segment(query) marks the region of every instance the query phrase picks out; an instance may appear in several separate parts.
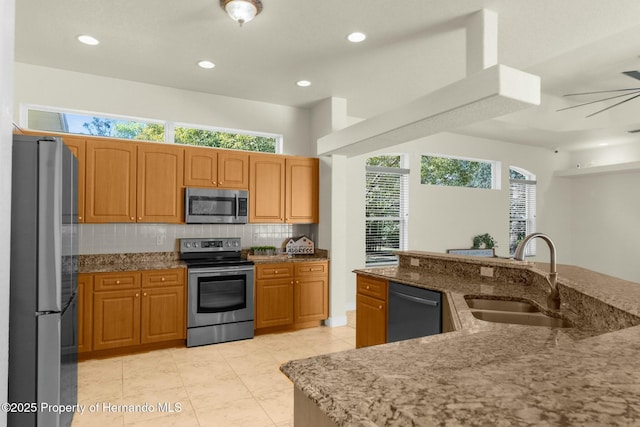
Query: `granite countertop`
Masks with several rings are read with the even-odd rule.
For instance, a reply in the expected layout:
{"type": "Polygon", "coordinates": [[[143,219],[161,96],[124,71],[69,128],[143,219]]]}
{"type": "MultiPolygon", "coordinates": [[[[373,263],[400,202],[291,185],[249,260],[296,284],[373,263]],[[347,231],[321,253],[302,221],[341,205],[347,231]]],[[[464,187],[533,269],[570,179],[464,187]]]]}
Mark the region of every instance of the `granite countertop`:
{"type": "Polygon", "coordinates": [[[513,299],[527,298],[544,307],[546,285],[542,281],[548,268],[546,264],[518,263],[507,260],[482,260],[413,252],[400,260],[400,267],[357,270],[358,273],[442,291],[448,298],[456,331],[432,336],[287,362],[280,368],[308,398],[339,426],[524,425],[640,425],[640,325],[640,284],[618,279],[573,266],[559,266],[559,287],[563,303],[560,310],[547,313],[570,318],[576,328],[546,328],[485,322],[474,318],[465,301],[464,295],[490,295],[513,299]],[[477,275],[478,265],[492,266],[496,277],[489,279],[477,275]],[[409,257],[420,257],[420,267],[409,267],[409,257]]]}

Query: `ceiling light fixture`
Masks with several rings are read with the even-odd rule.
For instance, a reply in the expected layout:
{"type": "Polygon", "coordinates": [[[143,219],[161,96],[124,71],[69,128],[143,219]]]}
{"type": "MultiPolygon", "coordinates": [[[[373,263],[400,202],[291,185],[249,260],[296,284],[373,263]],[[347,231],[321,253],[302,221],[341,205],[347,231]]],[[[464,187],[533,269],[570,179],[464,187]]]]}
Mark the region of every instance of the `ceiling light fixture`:
{"type": "Polygon", "coordinates": [[[301,87],[307,87],[311,85],[311,82],[307,80],[299,80],[301,81],[297,81],[296,84],[301,87]]]}
{"type": "Polygon", "coordinates": [[[101,42],[95,38],[89,35],[79,35],[78,37],[77,35],[77,40],[85,44],[90,45],[97,45],[101,42]]]}
{"type": "Polygon", "coordinates": [[[245,23],[250,21],[261,12],[263,7],[261,0],[220,0],[220,5],[234,21],[238,22],[241,26],[245,23]]]}
{"type": "Polygon", "coordinates": [[[215,67],[215,65],[213,62],[206,60],[202,60],[197,63],[198,66],[205,69],[211,69],[215,67]]]}
{"type": "Polygon", "coordinates": [[[360,32],[353,32],[347,36],[348,41],[355,43],[357,43],[361,42],[365,40],[367,36],[364,33],[360,32]]]}

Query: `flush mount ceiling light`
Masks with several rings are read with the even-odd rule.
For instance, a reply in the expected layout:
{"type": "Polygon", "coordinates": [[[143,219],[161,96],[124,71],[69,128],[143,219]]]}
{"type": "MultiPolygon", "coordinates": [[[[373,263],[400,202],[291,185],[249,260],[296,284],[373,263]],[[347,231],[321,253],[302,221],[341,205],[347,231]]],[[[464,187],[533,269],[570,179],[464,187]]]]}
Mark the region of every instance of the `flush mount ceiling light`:
{"type": "Polygon", "coordinates": [[[245,23],[250,21],[261,12],[263,7],[261,0],[220,0],[220,4],[230,17],[242,26],[245,23]]]}
{"type": "Polygon", "coordinates": [[[348,41],[355,43],[358,43],[363,41],[366,39],[366,35],[364,33],[360,32],[352,32],[354,33],[350,33],[347,37],[348,41]]]}
{"type": "Polygon", "coordinates": [[[215,65],[213,62],[206,60],[202,60],[197,63],[198,66],[205,69],[211,69],[215,67],[215,65]]]}
{"type": "Polygon", "coordinates": [[[77,35],[77,40],[85,44],[90,45],[98,45],[100,42],[95,38],[89,35],[77,35]]]}
{"type": "Polygon", "coordinates": [[[307,80],[300,80],[296,82],[297,85],[301,87],[307,87],[311,85],[311,82],[307,80]]]}

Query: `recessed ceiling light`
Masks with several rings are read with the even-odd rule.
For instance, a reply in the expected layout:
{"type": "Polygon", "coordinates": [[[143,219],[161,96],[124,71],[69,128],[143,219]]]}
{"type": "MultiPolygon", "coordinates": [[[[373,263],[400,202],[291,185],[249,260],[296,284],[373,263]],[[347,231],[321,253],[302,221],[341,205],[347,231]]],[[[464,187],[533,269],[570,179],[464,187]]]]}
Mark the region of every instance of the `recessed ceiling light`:
{"type": "Polygon", "coordinates": [[[307,87],[311,85],[311,82],[307,80],[299,80],[301,81],[297,81],[296,84],[301,87],[307,87]]]}
{"type": "Polygon", "coordinates": [[[347,36],[347,38],[350,42],[357,43],[361,42],[365,40],[367,36],[364,33],[360,32],[353,32],[347,36]]]}
{"type": "Polygon", "coordinates": [[[599,146],[607,146],[610,144],[606,142],[601,142],[603,143],[599,143],[599,146]]]}
{"type": "Polygon", "coordinates": [[[97,45],[101,42],[95,38],[89,35],[80,35],[76,38],[81,42],[88,45],[97,45]]]}
{"type": "Polygon", "coordinates": [[[215,67],[215,65],[213,62],[206,60],[202,60],[197,63],[198,66],[205,69],[211,69],[215,67]]]}

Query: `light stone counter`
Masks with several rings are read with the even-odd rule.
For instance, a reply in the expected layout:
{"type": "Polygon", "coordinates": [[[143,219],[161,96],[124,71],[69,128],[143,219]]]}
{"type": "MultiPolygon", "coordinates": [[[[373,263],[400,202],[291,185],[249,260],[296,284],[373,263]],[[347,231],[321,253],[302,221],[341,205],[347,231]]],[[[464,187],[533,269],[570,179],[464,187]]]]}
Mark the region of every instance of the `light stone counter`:
{"type": "Polygon", "coordinates": [[[439,254],[410,252],[400,256],[400,267],[358,270],[359,273],[442,291],[448,298],[456,331],[443,334],[288,362],[280,368],[295,384],[297,393],[315,404],[333,426],[533,425],[640,425],[640,325],[640,284],[621,280],[572,266],[558,266],[562,305],[559,311],[546,313],[571,319],[578,327],[566,329],[512,325],[484,322],[473,317],[463,295],[489,295],[513,299],[527,298],[544,307],[546,265],[495,259],[481,259],[439,254]],[[479,275],[480,265],[494,268],[494,278],[486,278],[479,275]],[[419,266],[411,266],[411,258],[419,258],[419,266]]]}

